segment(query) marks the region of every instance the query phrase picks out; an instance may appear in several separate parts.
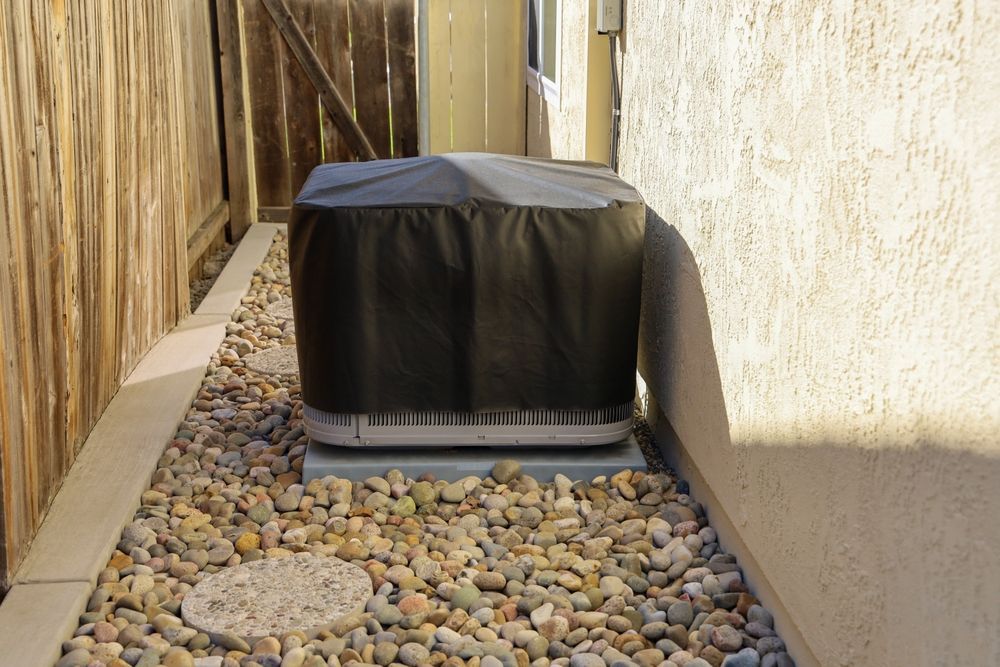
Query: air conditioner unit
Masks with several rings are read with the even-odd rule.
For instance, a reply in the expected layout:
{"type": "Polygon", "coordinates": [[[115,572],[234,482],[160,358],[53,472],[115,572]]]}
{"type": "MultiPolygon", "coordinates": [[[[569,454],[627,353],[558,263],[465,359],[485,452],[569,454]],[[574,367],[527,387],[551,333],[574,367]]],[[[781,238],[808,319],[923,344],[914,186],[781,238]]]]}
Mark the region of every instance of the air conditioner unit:
{"type": "Polygon", "coordinates": [[[593,445],[615,442],[629,436],[632,424],[645,207],[638,193],[603,164],[469,153],[317,166],[294,203],[289,223],[289,255],[306,432],[312,440],[339,445],[381,447],[481,445],[593,445]]]}

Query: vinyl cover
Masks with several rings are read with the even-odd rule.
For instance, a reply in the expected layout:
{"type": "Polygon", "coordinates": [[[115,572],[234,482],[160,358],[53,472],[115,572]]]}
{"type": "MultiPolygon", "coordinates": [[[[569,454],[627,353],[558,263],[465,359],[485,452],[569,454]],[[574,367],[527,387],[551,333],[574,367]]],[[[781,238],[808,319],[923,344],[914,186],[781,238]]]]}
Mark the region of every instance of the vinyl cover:
{"type": "Polygon", "coordinates": [[[322,165],[313,171],[295,202],[289,224],[289,251],[297,341],[304,401],[311,407],[333,413],[436,411],[466,412],[539,409],[599,409],[631,401],[634,393],[645,206],[637,192],[602,164],[483,154],[451,154],[438,156],[322,165]]]}

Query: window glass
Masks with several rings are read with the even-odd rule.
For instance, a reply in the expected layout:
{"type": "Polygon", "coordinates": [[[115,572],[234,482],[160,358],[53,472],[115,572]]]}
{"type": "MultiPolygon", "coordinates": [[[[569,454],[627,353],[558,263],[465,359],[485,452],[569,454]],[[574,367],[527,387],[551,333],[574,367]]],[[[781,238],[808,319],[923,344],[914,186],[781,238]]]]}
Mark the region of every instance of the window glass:
{"type": "Polygon", "coordinates": [[[528,66],[535,71],[539,71],[538,42],[539,36],[538,27],[539,17],[537,4],[539,0],[529,0],[528,23],[528,66]]]}
{"type": "Polygon", "coordinates": [[[556,64],[557,28],[556,0],[542,0],[544,16],[543,24],[543,53],[541,74],[552,81],[556,81],[556,64]]]}
{"type": "Polygon", "coordinates": [[[528,7],[528,24],[527,28],[528,46],[527,62],[529,67],[554,83],[557,78],[558,18],[557,4],[558,0],[529,0],[528,7]]]}

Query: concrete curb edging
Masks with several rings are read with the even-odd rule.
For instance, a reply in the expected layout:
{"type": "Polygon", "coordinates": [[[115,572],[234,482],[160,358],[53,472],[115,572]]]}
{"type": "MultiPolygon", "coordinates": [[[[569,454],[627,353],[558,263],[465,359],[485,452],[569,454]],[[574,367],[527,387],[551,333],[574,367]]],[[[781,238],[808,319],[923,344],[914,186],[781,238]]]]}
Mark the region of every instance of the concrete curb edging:
{"type": "Polygon", "coordinates": [[[258,223],[251,227],[198,310],[158,341],[123,383],[87,438],[50,507],[23,562],[12,578],[12,585],[0,607],[0,657],[20,667],[51,666],[60,656],[59,643],[72,635],[93,585],[138,505],[155,464],[197,392],[208,361],[225,336],[225,327],[246,291],[255,268],[266,255],[274,235],[285,225],[258,223]]]}
{"type": "Polygon", "coordinates": [[[274,234],[285,229],[285,224],[267,223],[255,223],[249,229],[209,292],[195,311],[194,315],[224,314],[228,318],[240,304],[242,297],[246,294],[254,270],[267,253],[271,245],[274,234]]]}
{"type": "Polygon", "coordinates": [[[50,667],[58,661],[62,653],[60,644],[62,640],[71,637],[78,625],[80,616],[84,611],[92,586],[89,582],[74,581],[57,583],[14,584],[0,606],[0,655],[5,665],[31,667],[39,666],[50,667]]]}
{"type": "Polygon", "coordinates": [[[198,389],[208,359],[223,337],[228,315],[193,315],[169,332],[144,357],[119,389],[91,432],[52,503],[27,555],[12,579],[15,584],[78,581],[93,582],[104,565],[120,535],[121,529],[131,518],[148,483],[148,477],[198,389]]]}

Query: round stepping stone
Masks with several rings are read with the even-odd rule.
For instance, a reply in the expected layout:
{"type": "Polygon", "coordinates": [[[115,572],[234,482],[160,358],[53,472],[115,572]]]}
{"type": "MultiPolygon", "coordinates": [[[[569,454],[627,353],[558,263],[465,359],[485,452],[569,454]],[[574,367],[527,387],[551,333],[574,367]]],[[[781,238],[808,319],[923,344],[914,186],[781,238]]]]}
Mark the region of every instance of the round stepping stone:
{"type": "Polygon", "coordinates": [[[250,643],[267,636],[280,636],[289,631],[299,630],[312,637],[327,629],[341,616],[363,610],[373,592],[371,580],[362,568],[337,558],[299,554],[291,557],[265,559],[222,569],[217,573],[206,577],[184,596],[181,611],[184,622],[189,626],[202,632],[237,635],[250,643]]]}
{"type": "Polygon", "coordinates": [[[269,375],[280,375],[284,376],[297,375],[299,371],[297,354],[295,346],[289,345],[265,350],[248,355],[243,358],[244,365],[250,370],[259,373],[269,375]]]}
{"type": "Polygon", "coordinates": [[[284,319],[289,320],[293,319],[293,312],[292,299],[288,297],[283,297],[277,301],[267,305],[265,312],[272,317],[279,319],[284,319]]]}

